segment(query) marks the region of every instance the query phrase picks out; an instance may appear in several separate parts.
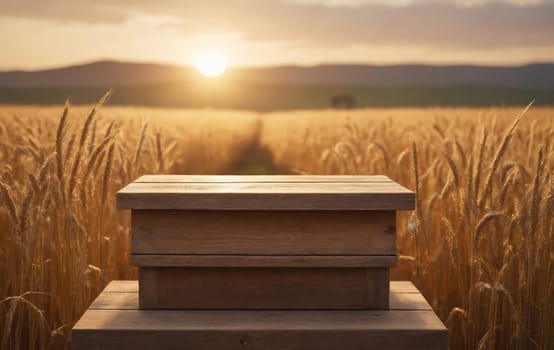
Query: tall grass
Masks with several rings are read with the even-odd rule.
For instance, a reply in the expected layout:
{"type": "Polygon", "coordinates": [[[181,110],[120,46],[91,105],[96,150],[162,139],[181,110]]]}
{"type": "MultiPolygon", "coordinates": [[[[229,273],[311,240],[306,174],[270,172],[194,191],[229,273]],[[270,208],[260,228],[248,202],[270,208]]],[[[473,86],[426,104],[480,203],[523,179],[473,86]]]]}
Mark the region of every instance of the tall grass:
{"type": "Polygon", "coordinates": [[[89,111],[83,108],[32,109],[15,107],[3,108],[0,114],[0,349],[61,349],[70,347],[70,329],[96,296],[111,279],[136,279],[136,271],[128,264],[129,246],[129,215],[115,209],[115,192],[142,173],[176,173],[195,168],[199,173],[224,172],[248,144],[256,119],[248,115],[237,116],[240,128],[231,123],[221,123],[225,117],[213,114],[202,120],[196,120],[186,112],[175,111],[164,113],[154,110],[128,110],[109,109],[109,118],[102,115],[102,105],[109,97],[109,92],[89,111]],[[206,135],[217,138],[218,146],[211,149],[206,148],[206,135]]]}
{"type": "Polygon", "coordinates": [[[128,265],[129,217],[114,208],[114,193],[142,173],[226,173],[252,144],[253,137],[270,150],[278,168],[306,174],[385,174],[416,192],[416,211],[400,213],[398,225],[399,268],[394,271],[394,278],[414,280],[449,329],[451,349],[549,349],[554,343],[554,273],[553,266],[554,190],[554,123],[551,109],[532,108],[526,113],[521,109],[399,109],[389,110],[278,112],[258,116],[253,113],[102,107],[98,104],[94,112],[80,107],[4,107],[0,109],[0,324],[0,349],[61,349],[70,347],[70,328],[110,279],[136,278],[136,271],[128,265]]]}
{"type": "Polygon", "coordinates": [[[551,349],[554,343],[554,189],[554,123],[551,109],[528,110],[497,109],[487,111],[441,110],[406,111],[391,117],[380,111],[351,112],[348,119],[335,114],[315,116],[302,112],[282,118],[275,117],[266,124],[265,143],[273,151],[277,161],[299,173],[322,174],[386,174],[400,183],[416,191],[416,210],[411,213],[402,213],[399,218],[399,238],[400,265],[393,275],[398,279],[412,279],[420,289],[449,329],[449,343],[451,349],[551,349]],[[286,131],[287,117],[304,120],[304,128],[297,126],[294,135],[286,131]]]}

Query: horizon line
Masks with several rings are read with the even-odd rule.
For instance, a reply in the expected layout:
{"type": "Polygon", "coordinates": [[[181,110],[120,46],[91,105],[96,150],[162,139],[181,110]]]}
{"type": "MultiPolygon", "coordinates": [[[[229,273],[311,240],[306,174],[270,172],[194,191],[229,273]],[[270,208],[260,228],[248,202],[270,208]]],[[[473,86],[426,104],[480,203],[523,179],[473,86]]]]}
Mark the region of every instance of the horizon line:
{"type": "MultiPolygon", "coordinates": [[[[355,66],[378,67],[413,66],[442,67],[461,67],[459,66],[472,67],[505,68],[514,68],[532,65],[550,64],[554,64],[554,60],[550,61],[530,61],[523,63],[511,64],[471,63],[456,62],[446,63],[436,63],[409,61],[398,63],[353,62],[322,62],[306,64],[284,62],[281,64],[255,65],[230,65],[227,70],[256,69],[287,68],[314,68],[328,66],[355,66]]],[[[0,68],[0,72],[5,73],[17,72],[30,73],[45,71],[59,70],[74,67],[86,66],[101,63],[113,63],[146,65],[172,66],[192,69],[196,69],[193,64],[186,64],[174,62],[162,61],[141,61],[125,60],[110,58],[98,58],[100,59],[69,63],[65,65],[47,66],[40,68],[0,68]]]]}

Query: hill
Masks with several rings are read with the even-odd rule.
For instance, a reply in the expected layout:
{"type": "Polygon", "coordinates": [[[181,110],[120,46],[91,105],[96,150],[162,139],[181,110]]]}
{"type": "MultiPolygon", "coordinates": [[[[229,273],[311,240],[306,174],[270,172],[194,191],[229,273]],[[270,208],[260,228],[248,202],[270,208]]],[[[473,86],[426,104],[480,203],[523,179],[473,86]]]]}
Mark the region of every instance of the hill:
{"type": "Polygon", "coordinates": [[[101,61],[92,63],[52,69],[32,71],[10,71],[0,72],[0,86],[5,87],[101,87],[126,85],[161,82],[171,80],[181,80],[189,78],[196,73],[190,68],[181,66],[145,63],[130,63],[111,61],[101,61]]]}
{"type": "MultiPolygon", "coordinates": [[[[463,85],[537,88],[554,88],[554,64],[530,64],[516,67],[472,66],[453,65],[449,66],[409,65],[375,66],[369,65],[322,65],[309,67],[291,66],[253,68],[240,68],[230,69],[226,74],[226,79],[241,82],[292,85],[385,86],[459,86],[463,85]]],[[[102,87],[164,82],[169,81],[198,79],[198,74],[193,68],[184,66],[144,63],[131,63],[111,61],[102,61],[92,63],[53,69],[33,71],[16,71],[0,72],[0,87],[102,87]]]]}
{"type": "Polygon", "coordinates": [[[534,99],[538,105],[554,105],[554,64],[535,64],[515,67],[452,66],[399,65],[395,66],[341,65],[325,65],[310,67],[297,67],[293,66],[231,69],[221,77],[212,79],[202,77],[193,68],[175,65],[103,61],[89,64],[48,70],[0,72],[0,103],[11,104],[61,104],[69,96],[75,104],[92,103],[109,88],[116,88],[111,104],[174,107],[202,107],[265,110],[320,108],[330,108],[332,96],[348,96],[354,99],[356,107],[452,106],[524,105],[534,99]]]}

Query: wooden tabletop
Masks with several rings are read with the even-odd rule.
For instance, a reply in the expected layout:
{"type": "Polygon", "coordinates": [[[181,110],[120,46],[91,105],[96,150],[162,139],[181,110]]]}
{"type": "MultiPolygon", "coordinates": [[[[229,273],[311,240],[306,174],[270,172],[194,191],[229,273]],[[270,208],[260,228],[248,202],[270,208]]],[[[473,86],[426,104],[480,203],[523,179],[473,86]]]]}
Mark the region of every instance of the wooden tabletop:
{"type": "Polygon", "coordinates": [[[182,175],[145,175],[136,180],[117,193],[117,205],[119,209],[176,209],[199,210],[413,210],[415,203],[414,193],[383,175],[361,176],[314,176],[292,175],[256,176],[214,176],[182,175]]]}

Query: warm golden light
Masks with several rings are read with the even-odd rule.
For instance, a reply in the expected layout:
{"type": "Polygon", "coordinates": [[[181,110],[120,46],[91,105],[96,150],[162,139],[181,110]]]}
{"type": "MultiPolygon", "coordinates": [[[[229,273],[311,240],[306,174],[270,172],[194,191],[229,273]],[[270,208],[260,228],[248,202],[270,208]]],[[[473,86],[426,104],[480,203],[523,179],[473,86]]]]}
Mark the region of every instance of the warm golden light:
{"type": "Polygon", "coordinates": [[[208,50],[202,52],[198,54],[195,61],[195,65],[197,69],[202,75],[210,77],[215,77],[220,75],[224,73],[228,65],[226,57],[220,52],[215,50],[208,50]]]}

